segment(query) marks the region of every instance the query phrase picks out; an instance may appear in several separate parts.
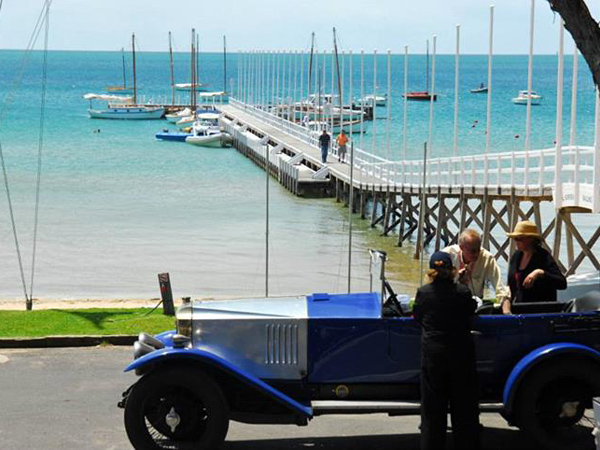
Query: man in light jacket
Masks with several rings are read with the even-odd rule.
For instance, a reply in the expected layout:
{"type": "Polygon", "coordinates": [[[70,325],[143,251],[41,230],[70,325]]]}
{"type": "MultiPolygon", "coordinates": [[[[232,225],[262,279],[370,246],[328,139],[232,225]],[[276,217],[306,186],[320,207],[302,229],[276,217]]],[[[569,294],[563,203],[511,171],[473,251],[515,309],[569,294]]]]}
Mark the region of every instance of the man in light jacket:
{"type": "Polygon", "coordinates": [[[458,270],[458,281],[468,286],[474,296],[483,298],[486,285],[495,291],[496,297],[500,300],[503,313],[510,314],[510,292],[502,280],[501,272],[496,260],[490,252],[481,248],[481,236],[474,229],[466,229],[459,235],[459,243],[445,248],[443,251],[451,255],[454,267],[458,270]]]}

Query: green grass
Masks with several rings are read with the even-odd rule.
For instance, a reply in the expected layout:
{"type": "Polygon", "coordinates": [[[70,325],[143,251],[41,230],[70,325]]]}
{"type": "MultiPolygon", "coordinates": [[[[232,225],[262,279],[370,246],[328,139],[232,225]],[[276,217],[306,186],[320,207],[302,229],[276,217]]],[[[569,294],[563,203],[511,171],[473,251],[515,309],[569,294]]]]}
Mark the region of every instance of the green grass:
{"type": "Polygon", "coordinates": [[[56,310],[22,311],[0,311],[0,338],[13,337],[37,337],[67,335],[135,335],[142,331],[154,334],[175,328],[175,318],[163,315],[161,310],[157,310],[149,314],[151,308],[127,309],[113,308],[115,309],[78,309],[56,310]]]}

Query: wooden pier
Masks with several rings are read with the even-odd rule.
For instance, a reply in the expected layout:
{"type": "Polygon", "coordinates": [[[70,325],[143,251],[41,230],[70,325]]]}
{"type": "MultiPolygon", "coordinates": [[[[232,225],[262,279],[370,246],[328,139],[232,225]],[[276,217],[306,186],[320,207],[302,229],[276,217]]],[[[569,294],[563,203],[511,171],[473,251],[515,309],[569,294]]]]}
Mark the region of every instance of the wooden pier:
{"type": "MultiPolygon", "coordinates": [[[[337,162],[336,149],[329,155],[327,164],[322,163],[316,139],[300,126],[268,113],[233,100],[227,105],[220,106],[222,126],[232,135],[234,147],[261,167],[267,167],[271,174],[290,192],[303,197],[332,197],[348,206],[352,195],[353,212],[370,221],[371,227],[379,227],[383,235],[394,235],[400,247],[413,238],[416,245],[415,257],[419,256],[421,247],[432,244],[436,250],[457,242],[459,233],[466,228],[476,228],[482,232],[484,246],[499,259],[508,260],[514,249],[506,235],[521,220],[533,220],[542,231],[545,246],[553,252],[566,275],[573,274],[586,258],[599,271],[600,264],[592,249],[600,237],[600,226],[590,237],[584,238],[573,225],[571,218],[573,214],[590,214],[593,209],[564,204],[550,223],[542,222],[541,206],[543,202],[554,202],[553,188],[544,182],[544,175],[552,168],[544,167],[538,168],[539,183],[521,184],[514,182],[515,170],[514,161],[524,155],[489,155],[482,166],[476,157],[450,158],[448,162],[438,158],[428,162],[427,183],[423,184],[423,161],[387,161],[355,148],[355,166],[351,184],[350,164],[337,162]],[[563,237],[567,243],[567,259],[561,258],[560,249],[563,237]],[[513,166],[507,168],[503,158],[512,158],[513,166]],[[579,253],[575,255],[575,244],[579,246],[579,253]],[[505,179],[512,179],[514,183],[504,183],[505,179]]],[[[539,151],[538,160],[543,161],[552,149],[539,151]]],[[[528,178],[534,182],[535,167],[530,166],[528,178]]],[[[535,151],[523,156],[532,160],[537,157],[535,151]]],[[[590,149],[577,149],[578,154],[584,154],[590,149]]]]}

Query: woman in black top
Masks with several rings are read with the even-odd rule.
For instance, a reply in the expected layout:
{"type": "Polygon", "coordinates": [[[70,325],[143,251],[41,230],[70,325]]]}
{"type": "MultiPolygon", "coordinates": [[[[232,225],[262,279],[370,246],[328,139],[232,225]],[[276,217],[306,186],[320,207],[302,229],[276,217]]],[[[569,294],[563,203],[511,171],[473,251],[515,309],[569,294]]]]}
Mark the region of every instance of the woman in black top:
{"type": "Polygon", "coordinates": [[[471,321],[476,308],[476,303],[466,285],[455,283],[456,270],[448,253],[435,252],[430,259],[430,270],[427,275],[431,282],[418,289],[413,312],[416,320],[422,326],[421,351],[421,450],[440,450],[445,448],[447,413],[449,407],[452,423],[454,448],[464,450],[479,448],[479,426],[478,389],[474,345],[471,333],[471,321]]]}
{"type": "Polygon", "coordinates": [[[515,240],[517,250],[513,255],[509,263],[508,282],[511,293],[511,303],[534,302],[550,302],[557,301],[557,290],[566,289],[567,283],[565,278],[551,254],[541,246],[541,237],[535,224],[529,221],[524,221],[517,224],[513,233],[508,233],[509,237],[515,240]]]}

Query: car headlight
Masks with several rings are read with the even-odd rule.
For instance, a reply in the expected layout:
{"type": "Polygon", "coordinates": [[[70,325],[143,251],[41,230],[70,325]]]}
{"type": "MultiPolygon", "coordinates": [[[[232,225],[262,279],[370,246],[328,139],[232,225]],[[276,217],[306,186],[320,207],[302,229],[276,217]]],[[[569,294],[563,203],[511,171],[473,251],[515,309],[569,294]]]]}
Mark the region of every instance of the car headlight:
{"type": "Polygon", "coordinates": [[[192,321],[190,320],[177,320],[177,333],[181,335],[185,336],[191,339],[192,335],[192,321]]]}

